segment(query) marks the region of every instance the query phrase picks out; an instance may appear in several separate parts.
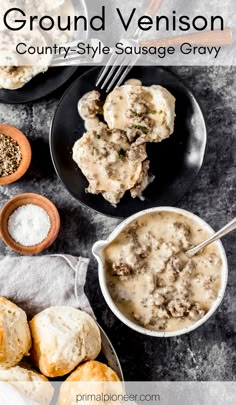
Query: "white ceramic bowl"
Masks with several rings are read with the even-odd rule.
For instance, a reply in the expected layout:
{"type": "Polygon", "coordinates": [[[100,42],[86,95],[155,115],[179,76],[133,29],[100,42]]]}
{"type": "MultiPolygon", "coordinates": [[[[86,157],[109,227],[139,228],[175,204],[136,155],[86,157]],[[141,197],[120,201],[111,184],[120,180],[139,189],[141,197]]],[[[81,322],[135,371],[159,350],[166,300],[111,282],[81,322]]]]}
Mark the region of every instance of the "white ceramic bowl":
{"type": "Polygon", "coordinates": [[[222,272],[221,287],[217,299],[212,307],[204,317],[192,325],[177,331],[170,332],[156,331],[152,331],[138,325],[134,322],[128,319],[118,308],[111,297],[106,283],[105,268],[103,253],[104,249],[123,231],[126,226],[138,218],[148,213],[169,212],[175,212],[190,217],[211,233],[215,231],[203,220],[197,216],[187,211],[181,209],[170,207],[158,207],[139,212],[123,221],[111,234],[106,241],[99,241],[94,244],[92,251],[98,262],[99,281],[102,292],[107,304],[115,315],[125,324],[132,329],[143,334],[155,337],[170,337],[179,336],[183,334],[188,333],[196,329],[205,323],[215,312],[221,303],[226,289],[228,277],[228,267],[226,254],[223,246],[220,241],[217,242],[222,261],[222,272]]]}

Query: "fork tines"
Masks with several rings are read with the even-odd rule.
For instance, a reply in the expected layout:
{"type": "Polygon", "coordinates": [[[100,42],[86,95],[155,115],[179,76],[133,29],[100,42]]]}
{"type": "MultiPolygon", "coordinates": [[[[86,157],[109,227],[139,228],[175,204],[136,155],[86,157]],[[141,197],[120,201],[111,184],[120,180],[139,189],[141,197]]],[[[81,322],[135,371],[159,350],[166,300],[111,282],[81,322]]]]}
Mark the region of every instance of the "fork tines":
{"type": "Polygon", "coordinates": [[[113,49],[112,54],[104,68],[102,70],[98,78],[95,86],[108,93],[112,88],[120,86],[132,68],[136,63],[139,58],[139,55],[133,56],[135,55],[129,55],[123,54],[118,56],[113,49]]]}

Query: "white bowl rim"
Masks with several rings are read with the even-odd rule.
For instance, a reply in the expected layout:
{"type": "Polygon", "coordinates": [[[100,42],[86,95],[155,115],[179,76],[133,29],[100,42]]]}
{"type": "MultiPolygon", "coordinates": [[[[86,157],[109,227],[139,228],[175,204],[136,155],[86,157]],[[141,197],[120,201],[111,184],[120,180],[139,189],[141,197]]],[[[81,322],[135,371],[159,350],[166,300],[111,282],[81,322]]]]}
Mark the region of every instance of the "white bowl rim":
{"type": "Polygon", "coordinates": [[[217,298],[211,308],[203,318],[191,325],[177,331],[166,332],[154,331],[150,330],[138,325],[130,320],[118,309],[110,295],[106,282],[104,265],[102,255],[104,248],[108,246],[129,224],[139,218],[148,214],[162,212],[175,212],[191,218],[203,226],[207,230],[212,233],[215,232],[210,225],[197,215],[189,211],[180,208],[163,206],[161,207],[156,207],[141,211],[129,217],[120,223],[114,230],[106,240],[102,240],[97,242],[93,245],[92,252],[99,264],[98,271],[99,281],[102,293],[107,304],[111,310],[117,317],[122,322],[127,326],[135,331],[148,336],[157,337],[176,337],[193,331],[201,326],[211,318],[220,305],[223,299],[227,285],[228,277],[228,263],[226,253],[222,243],[220,240],[215,242],[218,246],[221,255],[222,263],[222,268],[221,287],[217,298]]]}

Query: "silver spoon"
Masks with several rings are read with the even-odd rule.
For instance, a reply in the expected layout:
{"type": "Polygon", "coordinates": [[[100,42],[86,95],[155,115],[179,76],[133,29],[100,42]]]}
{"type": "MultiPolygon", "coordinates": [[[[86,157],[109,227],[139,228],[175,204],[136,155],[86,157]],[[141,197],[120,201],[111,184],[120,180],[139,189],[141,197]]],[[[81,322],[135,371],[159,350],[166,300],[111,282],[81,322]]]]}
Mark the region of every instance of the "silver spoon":
{"type": "Polygon", "coordinates": [[[211,243],[221,238],[226,235],[232,231],[236,229],[236,218],[234,219],[205,241],[198,245],[185,252],[186,256],[190,258],[197,254],[199,251],[207,246],[211,243]]]}

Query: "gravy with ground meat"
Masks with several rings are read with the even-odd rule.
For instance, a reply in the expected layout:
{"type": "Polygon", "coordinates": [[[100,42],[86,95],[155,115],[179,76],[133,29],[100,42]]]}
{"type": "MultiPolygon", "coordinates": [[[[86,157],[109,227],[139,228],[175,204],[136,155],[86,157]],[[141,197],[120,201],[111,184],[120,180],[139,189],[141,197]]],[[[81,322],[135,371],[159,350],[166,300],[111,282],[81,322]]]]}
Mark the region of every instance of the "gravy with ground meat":
{"type": "Polygon", "coordinates": [[[222,262],[217,242],[207,246],[202,252],[190,259],[183,253],[188,249],[209,237],[209,231],[192,218],[184,215],[172,212],[158,212],[144,215],[126,227],[114,241],[109,244],[104,253],[107,283],[112,299],[120,310],[127,318],[148,329],[156,331],[177,331],[193,324],[204,316],[211,308],[218,295],[221,285],[222,262]]]}
{"type": "Polygon", "coordinates": [[[150,162],[147,157],[146,148],[147,142],[160,142],[170,136],[174,132],[175,110],[175,97],[164,87],[157,85],[146,87],[138,80],[132,79],[124,85],[115,89],[109,93],[105,100],[101,101],[101,95],[97,90],[93,90],[83,95],[78,104],[78,111],[84,122],[86,133],[73,145],[73,159],[81,170],[89,183],[86,191],[92,194],[100,194],[115,207],[128,190],[132,198],[144,199],[143,192],[155,177],[149,172],[150,162]]]}

